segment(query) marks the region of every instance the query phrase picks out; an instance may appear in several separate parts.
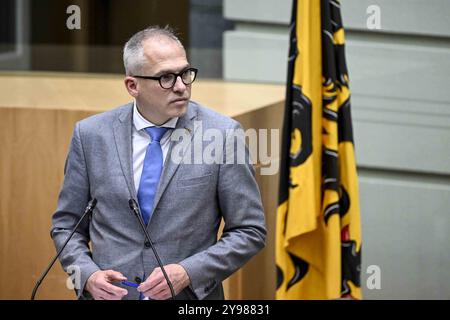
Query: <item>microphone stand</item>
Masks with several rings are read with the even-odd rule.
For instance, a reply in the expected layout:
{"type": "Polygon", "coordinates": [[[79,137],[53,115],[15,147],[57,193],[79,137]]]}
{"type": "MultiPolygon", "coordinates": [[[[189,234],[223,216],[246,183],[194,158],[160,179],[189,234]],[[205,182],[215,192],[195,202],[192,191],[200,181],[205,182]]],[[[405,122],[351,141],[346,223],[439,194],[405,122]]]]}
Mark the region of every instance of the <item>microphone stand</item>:
{"type": "Polygon", "coordinates": [[[147,231],[139,211],[138,205],[134,199],[130,199],[129,201],[129,205],[134,214],[137,218],[142,229],[146,237],[157,260],[158,264],[161,269],[165,279],[169,287],[171,294],[171,298],[173,301],[175,297],[175,293],[171,282],[167,275],[167,274],[161,261],[159,256],[147,231]]]}
{"type": "Polygon", "coordinates": [[[35,300],[35,296],[39,287],[50,270],[55,262],[56,261],[67,244],[73,236],[79,226],[86,216],[93,212],[93,210],[97,204],[97,200],[94,198],[89,202],[87,207],[86,207],[85,211],[68,237],[63,245],[59,250],[56,255],[46,269],[39,279],[36,283],[32,292],[31,299],[31,300],[35,300]]]}

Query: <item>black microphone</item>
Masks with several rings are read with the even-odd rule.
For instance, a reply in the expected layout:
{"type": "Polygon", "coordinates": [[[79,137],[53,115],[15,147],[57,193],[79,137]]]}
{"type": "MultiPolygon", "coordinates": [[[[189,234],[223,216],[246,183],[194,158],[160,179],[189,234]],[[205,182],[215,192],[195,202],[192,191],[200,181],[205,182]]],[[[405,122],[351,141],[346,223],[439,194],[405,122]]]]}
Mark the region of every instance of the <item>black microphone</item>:
{"type": "Polygon", "coordinates": [[[94,197],[88,204],[83,214],[78,221],[76,225],[69,236],[67,238],[65,242],[61,248],[59,250],[56,255],[46,269],[39,279],[36,283],[31,296],[31,300],[34,300],[38,289],[42,282],[61,253],[75,233],[79,226],[86,216],[92,213],[97,203],[97,201],[94,197]]]}
{"type": "Polygon", "coordinates": [[[161,261],[159,256],[147,231],[141,216],[137,203],[134,199],[130,199],[129,201],[129,205],[134,214],[137,218],[146,237],[157,260],[158,264],[161,269],[165,279],[170,289],[171,293],[171,298],[173,301],[175,297],[175,293],[171,282],[167,275],[167,274],[161,261]]]}

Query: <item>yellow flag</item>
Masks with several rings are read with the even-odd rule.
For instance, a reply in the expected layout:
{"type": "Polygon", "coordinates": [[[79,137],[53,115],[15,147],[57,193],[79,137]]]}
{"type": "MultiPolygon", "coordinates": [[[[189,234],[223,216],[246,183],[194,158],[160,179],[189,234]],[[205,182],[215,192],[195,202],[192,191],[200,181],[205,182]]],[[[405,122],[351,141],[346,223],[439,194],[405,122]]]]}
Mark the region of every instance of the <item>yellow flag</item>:
{"type": "Polygon", "coordinates": [[[286,98],[281,162],[279,204],[277,212],[276,247],[277,285],[276,299],[335,299],[349,296],[361,300],[360,277],[361,255],[361,238],[359,196],[353,140],[350,106],[350,96],[344,46],[345,40],[338,0],[293,0],[286,98]]]}

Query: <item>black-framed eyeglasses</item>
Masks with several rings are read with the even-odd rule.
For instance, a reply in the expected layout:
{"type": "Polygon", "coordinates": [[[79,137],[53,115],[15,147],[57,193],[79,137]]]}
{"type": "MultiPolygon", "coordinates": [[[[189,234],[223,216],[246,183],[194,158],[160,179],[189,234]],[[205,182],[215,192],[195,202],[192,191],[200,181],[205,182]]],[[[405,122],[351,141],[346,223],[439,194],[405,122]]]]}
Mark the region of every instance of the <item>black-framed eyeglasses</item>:
{"type": "Polygon", "coordinates": [[[133,77],[154,80],[158,80],[160,85],[164,89],[172,89],[175,84],[178,77],[180,77],[182,81],[185,85],[189,85],[193,83],[196,78],[197,73],[199,69],[193,68],[188,68],[179,73],[167,73],[157,77],[155,76],[149,76],[133,75],[133,77]]]}

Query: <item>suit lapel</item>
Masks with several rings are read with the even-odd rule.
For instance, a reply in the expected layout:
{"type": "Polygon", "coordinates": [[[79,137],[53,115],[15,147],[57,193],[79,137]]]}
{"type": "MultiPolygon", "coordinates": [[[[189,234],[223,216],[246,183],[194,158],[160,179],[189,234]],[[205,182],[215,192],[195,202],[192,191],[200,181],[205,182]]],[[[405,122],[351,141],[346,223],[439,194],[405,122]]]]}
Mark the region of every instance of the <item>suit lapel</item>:
{"type": "MultiPolygon", "coordinates": [[[[172,141],[170,145],[169,149],[159,183],[157,191],[154,202],[154,211],[157,206],[164,192],[180,164],[173,161],[171,161],[171,156],[172,149],[178,144],[182,141],[172,141]]],[[[194,123],[193,119],[195,119],[197,112],[196,106],[193,104],[189,104],[188,110],[184,116],[179,118],[175,129],[184,129],[188,131],[190,135],[190,139],[182,151],[181,157],[183,157],[189,147],[190,149],[191,142],[194,135],[194,123]]]]}
{"type": "Polygon", "coordinates": [[[132,116],[133,104],[131,103],[124,108],[119,115],[114,124],[114,128],[113,128],[115,143],[120,163],[130,194],[133,199],[137,199],[134,183],[132,165],[133,161],[132,152],[132,116]]]}

